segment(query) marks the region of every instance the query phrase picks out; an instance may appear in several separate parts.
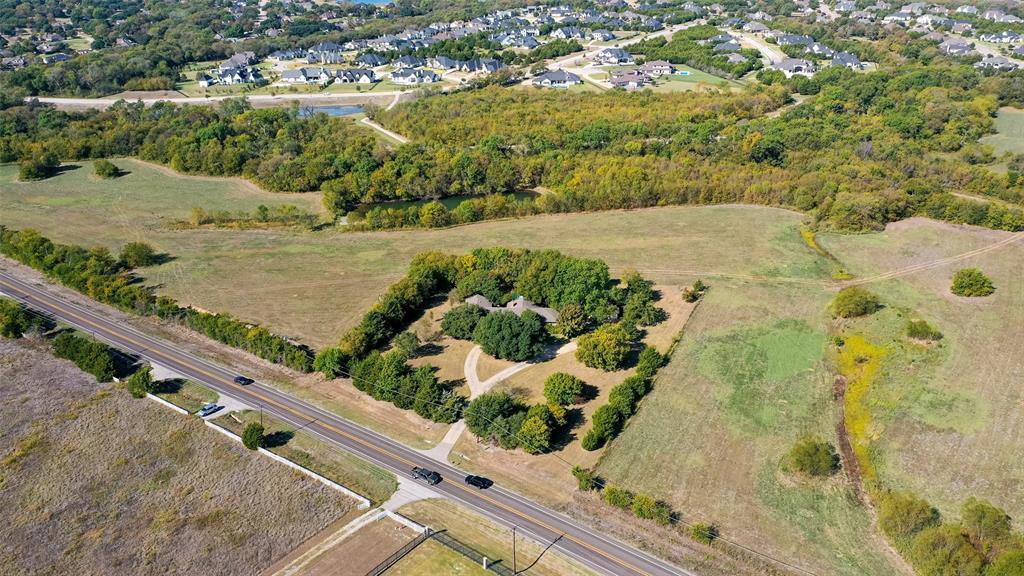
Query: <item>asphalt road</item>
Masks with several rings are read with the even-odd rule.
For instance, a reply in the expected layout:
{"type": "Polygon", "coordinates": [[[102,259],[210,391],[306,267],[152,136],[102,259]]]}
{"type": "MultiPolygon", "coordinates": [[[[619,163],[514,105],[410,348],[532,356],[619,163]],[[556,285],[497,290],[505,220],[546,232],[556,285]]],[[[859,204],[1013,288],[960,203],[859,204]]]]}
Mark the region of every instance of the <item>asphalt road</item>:
{"type": "Polygon", "coordinates": [[[553,548],[602,574],[659,576],[691,573],[581,525],[566,516],[548,509],[497,485],[487,490],[472,488],[462,482],[465,473],[452,466],[438,463],[415,451],[385,437],[258,382],[244,387],[232,382],[236,373],[183,351],[172,344],[149,336],[76,304],[54,296],[43,287],[21,281],[0,272],[0,291],[34,309],[48,314],[108,342],[118,348],[169,368],[188,378],[254,406],[262,406],[264,411],[318,436],[394,473],[407,476],[413,466],[421,466],[438,471],[445,479],[433,488],[443,496],[477,510],[506,526],[518,526],[518,533],[530,537],[545,546],[554,541],[553,548]]]}

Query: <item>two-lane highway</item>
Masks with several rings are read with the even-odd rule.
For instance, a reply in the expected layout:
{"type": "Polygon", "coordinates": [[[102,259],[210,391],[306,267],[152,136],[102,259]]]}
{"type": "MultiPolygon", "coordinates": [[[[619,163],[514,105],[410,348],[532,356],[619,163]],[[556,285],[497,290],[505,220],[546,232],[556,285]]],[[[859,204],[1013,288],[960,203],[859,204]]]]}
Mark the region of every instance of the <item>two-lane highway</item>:
{"type": "Polygon", "coordinates": [[[452,466],[431,460],[418,452],[376,433],[258,382],[244,387],[233,383],[234,372],[186,352],[180,348],[117,322],[82,306],[54,296],[45,288],[18,280],[0,272],[0,291],[34,309],[48,313],[125,351],[159,364],[222,393],[263,409],[277,417],[320,437],[396,474],[407,475],[414,465],[438,470],[445,480],[433,488],[443,496],[477,510],[507,526],[515,525],[524,534],[545,545],[554,541],[554,548],[602,574],[659,576],[691,573],[609,537],[592,531],[566,516],[546,508],[499,486],[484,491],[470,487],[461,482],[465,473],[452,466]]]}

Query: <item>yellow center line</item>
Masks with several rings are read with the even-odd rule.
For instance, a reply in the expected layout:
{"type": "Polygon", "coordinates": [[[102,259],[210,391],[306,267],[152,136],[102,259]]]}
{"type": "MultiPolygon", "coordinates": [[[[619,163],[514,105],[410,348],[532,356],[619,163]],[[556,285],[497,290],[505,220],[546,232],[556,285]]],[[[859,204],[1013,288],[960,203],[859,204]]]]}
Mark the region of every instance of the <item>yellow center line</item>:
{"type": "MultiPolygon", "coordinates": [[[[157,349],[148,347],[142,342],[129,335],[119,335],[66,307],[60,302],[47,295],[50,303],[63,313],[107,334],[112,337],[120,338],[173,362],[177,362],[218,382],[235,388],[304,419],[309,417],[308,415],[257,392],[243,387],[229,380],[210,372],[185,356],[184,360],[175,358],[157,349]]],[[[609,554],[598,548],[571,535],[566,534],[550,525],[490,497],[456,483],[450,483],[449,485],[488,502],[497,507],[562,536],[583,547],[638,574],[649,576],[649,574],[622,560],[609,554]]],[[[412,467],[415,463],[406,458],[351,434],[317,418],[317,424],[366,447],[390,457],[412,467]]],[[[19,288],[1,279],[0,284],[16,289],[19,288]]]]}

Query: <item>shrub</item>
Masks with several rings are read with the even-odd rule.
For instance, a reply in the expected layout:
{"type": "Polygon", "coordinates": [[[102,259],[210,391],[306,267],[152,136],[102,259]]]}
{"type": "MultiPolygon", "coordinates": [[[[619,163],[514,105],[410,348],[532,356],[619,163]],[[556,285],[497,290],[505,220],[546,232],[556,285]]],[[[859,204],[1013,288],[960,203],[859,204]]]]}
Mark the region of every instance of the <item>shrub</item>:
{"type": "Polygon", "coordinates": [[[961,532],[959,526],[944,525],[926,529],[915,537],[909,555],[909,559],[916,572],[922,576],[971,575],[981,576],[984,558],[970,543],[961,532]]]}
{"type": "Polygon", "coordinates": [[[136,371],[127,381],[127,388],[130,394],[136,398],[142,398],[149,394],[154,392],[156,388],[154,380],[149,366],[143,366],[136,371]]]}
{"type": "Polygon", "coordinates": [[[906,330],[908,337],[918,340],[929,341],[939,341],[944,335],[924,320],[910,320],[907,325],[906,330]]]}
{"type": "Polygon", "coordinates": [[[43,152],[40,148],[33,151],[31,155],[20,162],[19,167],[19,180],[24,181],[41,180],[49,177],[56,173],[59,162],[57,155],[51,152],[43,152]]]}
{"type": "Polygon", "coordinates": [[[545,382],[543,393],[545,398],[550,403],[563,406],[578,403],[583,394],[585,383],[578,378],[566,373],[555,373],[548,377],[545,382]]]}
{"type": "Polygon", "coordinates": [[[255,450],[261,446],[263,442],[264,428],[261,424],[254,422],[250,422],[245,427],[242,434],[242,441],[244,446],[251,450],[255,450]]]}
{"type": "Polygon", "coordinates": [[[21,304],[12,300],[5,298],[0,298],[0,336],[8,338],[18,338],[27,332],[38,323],[35,317],[31,315],[21,304]]]}
{"type": "Polygon", "coordinates": [[[632,509],[635,516],[644,519],[654,519],[657,509],[657,500],[651,496],[643,494],[638,494],[633,498],[632,509]]]}
{"type": "Polygon", "coordinates": [[[989,566],[985,573],[985,576],[1024,576],[1024,549],[1008,552],[996,557],[989,566]]]}
{"type": "Polygon", "coordinates": [[[518,443],[528,454],[538,454],[550,451],[552,430],[550,425],[542,418],[538,416],[528,416],[523,423],[518,432],[518,443]]]}
{"type": "Polygon", "coordinates": [[[540,353],[545,333],[543,319],[534,312],[527,310],[520,317],[511,312],[499,311],[488,314],[478,322],[472,337],[486,353],[497,358],[515,361],[523,361],[531,358],[540,353]]]}
{"type": "Polygon", "coordinates": [[[967,537],[975,548],[987,554],[992,550],[994,544],[1010,535],[1012,528],[1011,519],[1005,511],[993,505],[988,500],[981,500],[971,497],[964,504],[961,509],[961,524],[967,537]]]}
{"type": "Polygon", "coordinates": [[[631,347],[629,332],[621,324],[606,324],[589,334],[584,335],[579,338],[575,357],[586,366],[607,371],[622,369],[631,347]]]}
{"type": "Polygon", "coordinates": [[[714,525],[699,523],[692,525],[689,532],[692,539],[698,542],[708,545],[712,544],[719,536],[719,531],[714,525]]]}
{"type": "Polygon", "coordinates": [[[420,345],[419,337],[413,332],[409,331],[405,331],[395,337],[393,344],[394,348],[400,352],[405,356],[409,358],[414,357],[420,345]]]}
{"type": "Polygon", "coordinates": [[[581,491],[589,491],[595,489],[596,480],[595,476],[591,470],[577,466],[573,466],[572,473],[578,483],[578,489],[581,491]]]}
{"type": "Polygon", "coordinates": [[[951,290],[956,295],[968,297],[984,297],[992,294],[995,290],[992,280],[978,269],[974,268],[965,268],[956,272],[953,278],[951,290]]]}
{"type": "Polygon", "coordinates": [[[331,379],[336,378],[346,371],[350,359],[338,348],[332,347],[322,349],[317,353],[313,363],[313,369],[323,374],[326,378],[331,379]]]}
{"type": "Polygon", "coordinates": [[[97,176],[104,179],[110,179],[115,178],[121,175],[120,169],[114,164],[108,160],[104,159],[99,159],[94,162],[94,171],[97,176]]]}
{"type": "Polygon", "coordinates": [[[908,492],[884,492],[878,498],[878,511],[879,525],[883,532],[892,539],[897,546],[905,546],[915,534],[924,529],[938,524],[940,519],[938,511],[931,507],[928,502],[908,492]]]}
{"type": "MultiPolygon", "coordinates": [[[[525,412],[526,408],[523,404],[506,392],[500,391],[493,391],[482,394],[470,402],[464,412],[464,416],[467,428],[474,434],[482,439],[493,439],[509,433],[507,427],[503,428],[499,426],[499,419],[506,419],[518,412],[525,412]]],[[[518,432],[515,428],[511,433],[518,432]]]]}
{"type": "Polygon", "coordinates": [[[602,447],[607,439],[604,436],[595,431],[592,427],[584,436],[581,441],[581,447],[587,451],[593,451],[602,447]]]}
{"type": "Polygon", "coordinates": [[[658,501],[656,505],[654,516],[654,520],[660,525],[664,526],[670,524],[672,521],[672,511],[668,504],[658,501]]]}
{"type": "Polygon", "coordinates": [[[115,365],[112,352],[106,345],[74,334],[70,332],[63,332],[53,340],[53,348],[55,356],[70,360],[76,364],[83,371],[93,375],[100,382],[110,382],[115,375],[115,365]]]}
{"type": "Polygon", "coordinates": [[[637,375],[647,379],[653,378],[657,371],[664,364],[665,358],[654,348],[650,346],[645,346],[638,356],[636,371],[637,375]]]}
{"type": "Polygon", "coordinates": [[[693,303],[700,299],[708,287],[699,279],[695,281],[694,286],[684,289],[683,294],[684,300],[689,303],[693,303]]]}
{"type": "Polygon", "coordinates": [[[840,291],[833,301],[831,305],[833,315],[838,317],[847,318],[857,317],[867,315],[872,313],[879,309],[880,303],[875,295],[860,287],[855,286],[844,289],[840,291]]]}
{"type": "Polygon", "coordinates": [[[464,340],[472,340],[475,329],[480,320],[486,315],[486,311],[482,308],[478,306],[470,304],[463,304],[448,311],[444,316],[442,320],[441,327],[443,333],[453,338],[464,340]]]}
{"type": "Polygon", "coordinates": [[[633,494],[627,490],[619,488],[613,485],[607,485],[603,491],[604,500],[611,505],[621,509],[629,509],[633,503],[633,494]]]}
{"type": "Polygon", "coordinates": [[[819,477],[833,474],[839,469],[839,458],[832,444],[811,436],[807,436],[797,441],[786,457],[786,467],[791,470],[811,476],[819,477]]]}
{"type": "Polygon", "coordinates": [[[155,251],[149,244],[142,242],[129,242],[122,247],[120,255],[120,259],[128,268],[138,268],[152,265],[157,263],[158,259],[155,251]]]}
{"type": "Polygon", "coordinates": [[[611,406],[622,415],[622,420],[626,419],[633,414],[636,405],[637,399],[636,395],[632,387],[627,384],[623,383],[612,388],[609,394],[608,406],[611,406]]]}

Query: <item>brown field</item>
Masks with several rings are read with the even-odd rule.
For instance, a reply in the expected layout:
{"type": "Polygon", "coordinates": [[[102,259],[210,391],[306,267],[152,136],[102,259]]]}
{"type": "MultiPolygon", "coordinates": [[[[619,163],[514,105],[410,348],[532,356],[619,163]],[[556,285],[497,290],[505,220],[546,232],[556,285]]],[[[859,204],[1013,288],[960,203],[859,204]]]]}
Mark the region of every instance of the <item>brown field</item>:
{"type": "Polygon", "coordinates": [[[4,574],[153,574],[184,573],[249,574],[271,564],[308,537],[354,510],[354,502],[321,484],[247,450],[203,425],[199,419],[180,415],[149,401],[132,399],[122,388],[99,384],[69,363],[50,357],[45,344],[0,339],[0,455],[0,565],[4,574]]]}
{"type": "Polygon", "coordinates": [[[364,576],[372,569],[416,536],[413,530],[386,517],[367,524],[337,544],[322,553],[297,572],[298,576],[364,576]]]}

